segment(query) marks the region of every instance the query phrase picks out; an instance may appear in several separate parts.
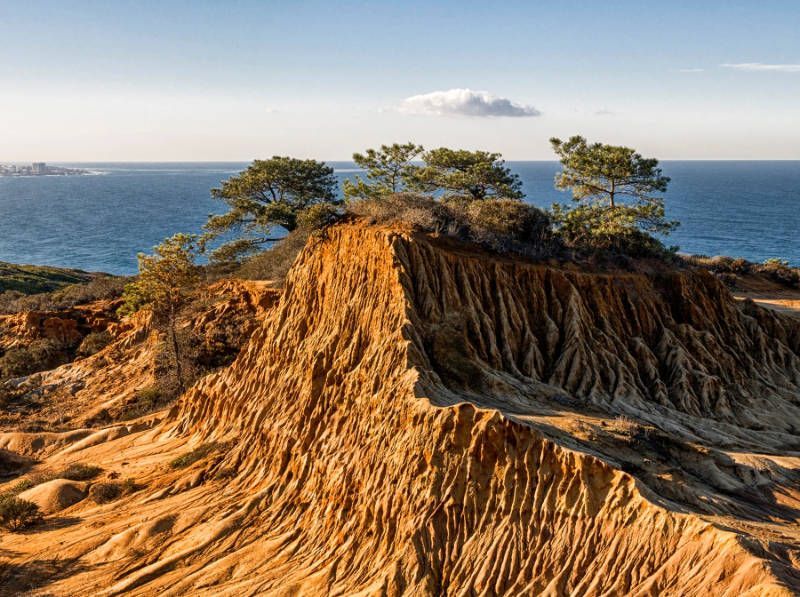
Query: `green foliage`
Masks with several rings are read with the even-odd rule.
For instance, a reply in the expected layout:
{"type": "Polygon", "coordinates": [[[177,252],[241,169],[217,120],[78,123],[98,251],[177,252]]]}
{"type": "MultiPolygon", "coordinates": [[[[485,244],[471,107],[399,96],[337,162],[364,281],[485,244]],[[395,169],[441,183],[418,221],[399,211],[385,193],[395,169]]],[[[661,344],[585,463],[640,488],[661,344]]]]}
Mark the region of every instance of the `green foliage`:
{"type": "Polygon", "coordinates": [[[424,166],[413,171],[413,190],[434,193],[443,192],[445,197],[463,197],[471,199],[483,199],[492,197],[513,198],[524,198],[521,181],[517,175],[512,173],[501,158],[501,154],[482,151],[456,150],[445,148],[439,148],[423,153],[424,166]]]}
{"type": "Polygon", "coordinates": [[[10,497],[16,497],[20,493],[35,486],[35,483],[29,478],[24,478],[17,481],[7,490],[0,494],[0,501],[1,501],[10,497]]]}
{"type": "Polygon", "coordinates": [[[136,392],[130,401],[122,405],[116,416],[117,420],[131,420],[159,410],[172,402],[177,396],[176,390],[170,391],[164,387],[158,385],[154,385],[143,389],[136,392]]]}
{"type": "Polygon", "coordinates": [[[556,176],[555,183],[558,189],[570,189],[577,205],[572,209],[554,205],[554,218],[567,243],[579,247],[603,249],[641,237],[637,232],[668,234],[678,223],[666,220],[663,199],[652,194],[666,192],[670,178],[663,176],[656,159],[645,158],[630,148],[599,143],[588,144],[582,136],[574,136],[565,142],[556,138],[551,139],[551,143],[562,164],[562,171],[556,176]]]}
{"type": "Polygon", "coordinates": [[[200,279],[200,270],[195,263],[196,251],[196,239],[195,235],[177,234],[155,247],[153,255],[139,254],[139,274],[135,281],[126,286],[123,294],[124,302],[121,313],[130,313],[147,306],[151,311],[157,325],[163,323],[167,336],[166,352],[170,355],[179,393],[185,391],[186,381],[183,353],[177,327],[177,312],[200,279]]]}
{"type": "Polygon", "coordinates": [[[108,503],[128,494],[132,493],[138,489],[134,479],[128,478],[121,482],[111,481],[105,481],[92,484],[89,489],[88,498],[98,504],[103,504],[108,503]]]}
{"type": "Polygon", "coordinates": [[[548,214],[542,210],[518,200],[501,198],[466,202],[461,207],[464,211],[468,237],[473,241],[488,247],[498,252],[516,251],[522,253],[551,254],[557,250],[557,242],[552,231],[552,222],[548,214]]]}
{"type": "Polygon", "coordinates": [[[219,450],[224,446],[216,442],[202,444],[202,445],[174,459],[170,463],[170,467],[176,469],[185,468],[205,458],[212,453],[219,450]]]}
{"type": "Polygon", "coordinates": [[[114,482],[101,482],[90,485],[88,497],[97,504],[102,504],[110,502],[121,496],[121,488],[119,484],[114,482]]]}
{"type": "Polygon", "coordinates": [[[475,242],[499,253],[514,252],[531,256],[549,256],[559,251],[558,239],[553,235],[550,218],[547,213],[521,201],[512,199],[485,199],[481,201],[462,199],[450,199],[440,202],[427,195],[408,193],[400,193],[375,199],[355,201],[348,204],[348,213],[378,224],[405,224],[421,231],[441,234],[475,242]]]}
{"type": "Polygon", "coordinates": [[[199,270],[195,264],[196,252],[196,236],[181,233],[173,236],[154,248],[154,255],[138,254],[139,275],[136,280],[126,285],[123,293],[124,305],[119,311],[123,314],[129,314],[147,306],[157,315],[172,311],[184,301],[187,292],[199,279],[199,270]]]}
{"type": "Polygon", "coordinates": [[[558,234],[566,245],[580,250],[601,251],[609,251],[632,256],[647,257],[663,256],[668,250],[655,238],[641,231],[637,226],[638,213],[635,207],[619,205],[614,208],[604,208],[593,205],[578,205],[570,209],[554,203],[551,212],[558,234]]]}
{"type": "Polygon", "coordinates": [[[76,481],[86,481],[94,478],[102,472],[102,468],[94,465],[89,465],[81,463],[75,463],[70,465],[60,472],[56,474],[54,478],[61,478],[76,481]]]}
{"type": "Polygon", "coordinates": [[[255,254],[248,258],[235,270],[234,275],[245,279],[260,280],[270,280],[278,286],[282,285],[286,275],[297,257],[304,247],[309,237],[309,232],[302,227],[290,233],[267,250],[255,254]]]}
{"type": "Polygon", "coordinates": [[[87,282],[97,275],[79,270],[61,268],[46,266],[24,265],[18,265],[4,262],[0,262],[0,293],[7,291],[14,291],[24,294],[30,294],[48,292],[72,284],[77,284],[87,282]]]}
{"type": "Polygon", "coordinates": [[[98,300],[105,299],[115,299],[121,296],[124,286],[129,280],[123,277],[99,275],[85,283],[71,284],[50,292],[28,295],[13,291],[0,292],[0,312],[13,313],[24,311],[57,311],[98,300]]]}
{"type": "Polygon", "coordinates": [[[780,258],[770,258],[759,264],[749,262],[742,258],[735,258],[724,256],[687,255],[681,257],[687,263],[707,269],[712,272],[725,283],[733,288],[737,286],[739,276],[753,275],[764,276],[777,283],[792,288],[800,287],[800,269],[791,267],[788,261],[780,258]]]}
{"type": "Polygon", "coordinates": [[[207,233],[203,240],[203,245],[224,234],[233,233],[238,237],[211,253],[214,261],[234,260],[253,253],[266,243],[274,241],[272,231],[275,226],[280,226],[290,232],[298,226],[298,213],[316,203],[339,203],[336,194],[337,182],[332,168],[319,161],[276,156],[268,160],[256,160],[244,171],[222,183],[221,187],[212,189],[212,195],[226,203],[228,210],[225,214],[210,216],[205,226],[207,233]]]}
{"type": "Polygon", "coordinates": [[[77,354],[83,357],[87,357],[95,354],[110,344],[113,340],[113,336],[108,331],[104,330],[99,332],[90,332],[82,341],[77,350],[77,354]]]}
{"type": "Polygon", "coordinates": [[[8,349],[0,358],[0,380],[25,376],[40,371],[51,369],[67,361],[67,356],[65,352],[66,347],[50,339],[38,339],[25,346],[16,346],[8,349]]]}
{"type": "Polygon", "coordinates": [[[16,531],[30,526],[40,521],[42,517],[38,507],[35,503],[12,496],[4,496],[0,498],[0,523],[12,531],[16,531]]]}
{"type": "Polygon", "coordinates": [[[16,497],[18,494],[31,488],[56,479],[65,479],[75,481],[87,481],[92,479],[101,473],[103,469],[97,466],[80,463],[74,463],[60,470],[46,470],[37,472],[17,481],[12,487],[0,495],[0,501],[12,497],[16,497]]]}
{"type": "Polygon", "coordinates": [[[646,202],[653,199],[650,194],[656,192],[665,192],[670,179],[662,175],[657,159],[643,157],[631,148],[598,143],[588,144],[585,138],[580,136],[574,136],[565,142],[557,138],[552,138],[550,142],[561,162],[563,169],[556,177],[555,184],[558,189],[571,189],[575,200],[595,200],[615,207],[617,198],[630,198],[637,201],[646,202]]]}
{"type": "Polygon", "coordinates": [[[364,154],[354,153],[353,158],[356,165],[366,170],[366,180],[356,176],[355,181],[344,181],[344,195],[347,200],[375,198],[407,190],[409,182],[413,180],[419,168],[412,163],[423,151],[423,147],[410,142],[403,144],[381,145],[379,150],[367,149],[364,154]]]}
{"type": "Polygon", "coordinates": [[[763,261],[763,266],[778,268],[789,268],[789,263],[787,260],[779,258],[769,258],[763,261]]]}
{"type": "Polygon", "coordinates": [[[338,207],[329,203],[320,203],[311,206],[299,212],[297,219],[297,224],[299,229],[309,232],[317,232],[337,222],[342,217],[342,210],[338,207]]]}

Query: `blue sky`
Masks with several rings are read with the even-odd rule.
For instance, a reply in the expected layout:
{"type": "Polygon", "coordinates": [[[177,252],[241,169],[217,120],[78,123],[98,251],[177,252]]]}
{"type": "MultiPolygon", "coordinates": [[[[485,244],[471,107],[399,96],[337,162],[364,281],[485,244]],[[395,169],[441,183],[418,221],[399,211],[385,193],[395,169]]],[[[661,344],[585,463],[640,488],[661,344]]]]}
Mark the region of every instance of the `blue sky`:
{"type": "Polygon", "coordinates": [[[547,138],[580,133],[594,139],[631,145],[663,159],[800,159],[800,1],[611,2],[306,2],[202,1],[14,2],[0,0],[0,108],[3,112],[0,160],[245,160],[278,153],[329,159],[345,159],[354,151],[383,142],[413,140],[427,146],[448,145],[498,150],[511,159],[551,159],[547,138]]]}

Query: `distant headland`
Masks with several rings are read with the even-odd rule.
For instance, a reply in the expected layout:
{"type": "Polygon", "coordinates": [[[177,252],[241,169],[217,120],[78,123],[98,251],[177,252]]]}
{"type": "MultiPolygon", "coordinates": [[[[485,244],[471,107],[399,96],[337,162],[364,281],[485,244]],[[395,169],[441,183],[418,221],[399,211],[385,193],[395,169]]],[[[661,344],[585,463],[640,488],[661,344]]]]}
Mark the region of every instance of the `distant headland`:
{"type": "Polygon", "coordinates": [[[79,175],[86,175],[91,174],[88,170],[50,166],[43,162],[35,162],[28,166],[8,165],[0,164],[0,177],[33,176],[56,176],[79,175]]]}

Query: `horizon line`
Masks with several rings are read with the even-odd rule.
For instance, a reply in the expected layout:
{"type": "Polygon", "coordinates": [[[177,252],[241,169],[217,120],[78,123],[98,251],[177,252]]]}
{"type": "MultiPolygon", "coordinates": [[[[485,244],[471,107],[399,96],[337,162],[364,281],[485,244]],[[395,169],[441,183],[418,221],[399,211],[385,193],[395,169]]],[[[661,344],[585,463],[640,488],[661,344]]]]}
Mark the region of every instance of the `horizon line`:
{"type": "MultiPolygon", "coordinates": [[[[257,159],[269,159],[271,156],[263,158],[236,159],[207,159],[201,160],[181,159],[159,160],[66,160],[62,159],[48,160],[0,160],[0,164],[28,164],[38,162],[54,164],[149,164],[157,163],[168,164],[193,163],[197,164],[226,163],[232,164],[249,163],[257,159]]],[[[658,158],[658,162],[794,162],[800,162],[800,157],[795,158],[658,158]]],[[[559,162],[558,159],[507,158],[504,162],[559,162]]],[[[298,159],[317,159],[322,162],[343,162],[354,163],[352,159],[333,158],[329,159],[307,158],[302,157],[298,159]]]]}

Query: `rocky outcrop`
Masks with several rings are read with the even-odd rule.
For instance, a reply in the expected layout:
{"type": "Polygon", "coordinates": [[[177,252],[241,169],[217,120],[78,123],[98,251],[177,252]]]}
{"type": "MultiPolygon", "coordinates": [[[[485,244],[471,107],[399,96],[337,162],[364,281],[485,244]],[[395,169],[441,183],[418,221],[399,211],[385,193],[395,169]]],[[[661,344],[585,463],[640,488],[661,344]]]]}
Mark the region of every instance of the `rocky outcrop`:
{"type": "MultiPolygon", "coordinates": [[[[672,412],[672,425],[709,420],[748,430],[768,403],[777,429],[787,431],[798,418],[799,355],[735,305],[722,287],[708,275],[686,272],[657,277],[574,273],[450,248],[390,230],[341,227],[303,253],[287,281],[285,295],[232,367],[201,382],[187,397],[173,433],[202,435],[206,440],[237,437],[237,446],[219,466],[235,466],[239,488],[263,492],[257,511],[244,525],[255,524],[268,536],[291,534],[260,553],[264,563],[251,569],[231,563],[239,591],[278,592],[295,585],[338,594],[728,594],[788,592],[792,564],[753,548],[745,535],[718,529],[673,503],[661,501],[634,478],[588,450],[569,449],[549,438],[537,416],[564,397],[581,405],[651,417],[672,412]]],[[[194,574],[178,586],[188,592],[214,559],[197,558],[194,574]]],[[[252,549],[252,534],[229,546],[230,553],[252,549]]],[[[788,322],[771,320],[791,335],[788,322]]]]}
{"type": "Polygon", "coordinates": [[[76,347],[87,334],[106,330],[115,324],[117,319],[114,312],[119,303],[112,301],[103,301],[90,306],[81,306],[59,311],[28,311],[12,315],[0,315],[0,351],[16,346],[25,346],[37,340],[49,341],[60,347],[76,347]]]}
{"type": "MultiPolygon", "coordinates": [[[[89,594],[248,595],[788,595],[800,591],[798,436],[800,390],[799,321],[734,300],[711,275],[690,270],[643,274],[620,272],[588,273],[569,266],[531,263],[400,230],[347,224],[312,239],[289,273],[282,296],[233,293],[231,314],[246,302],[260,321],[232,365],[202,379],[154,427],[53,439],[60,449],[47,458],[53,469],[80,459],[135,478],[139,490],[111,505],[74,504],[68,514],[84,518],[82,524],[45,533],[72,564],[37,592],[52,594],[89,594]]],[[[9,539],[2,547],[26,553],[15,560],[30,566],[44,558],[44,548],[9,539]]],[[[237,322],[223,304],[195,320],[210,332],[222,321],[237,322]]],[[[29,445],[27,436],[3,446],[29,445]]]]}

